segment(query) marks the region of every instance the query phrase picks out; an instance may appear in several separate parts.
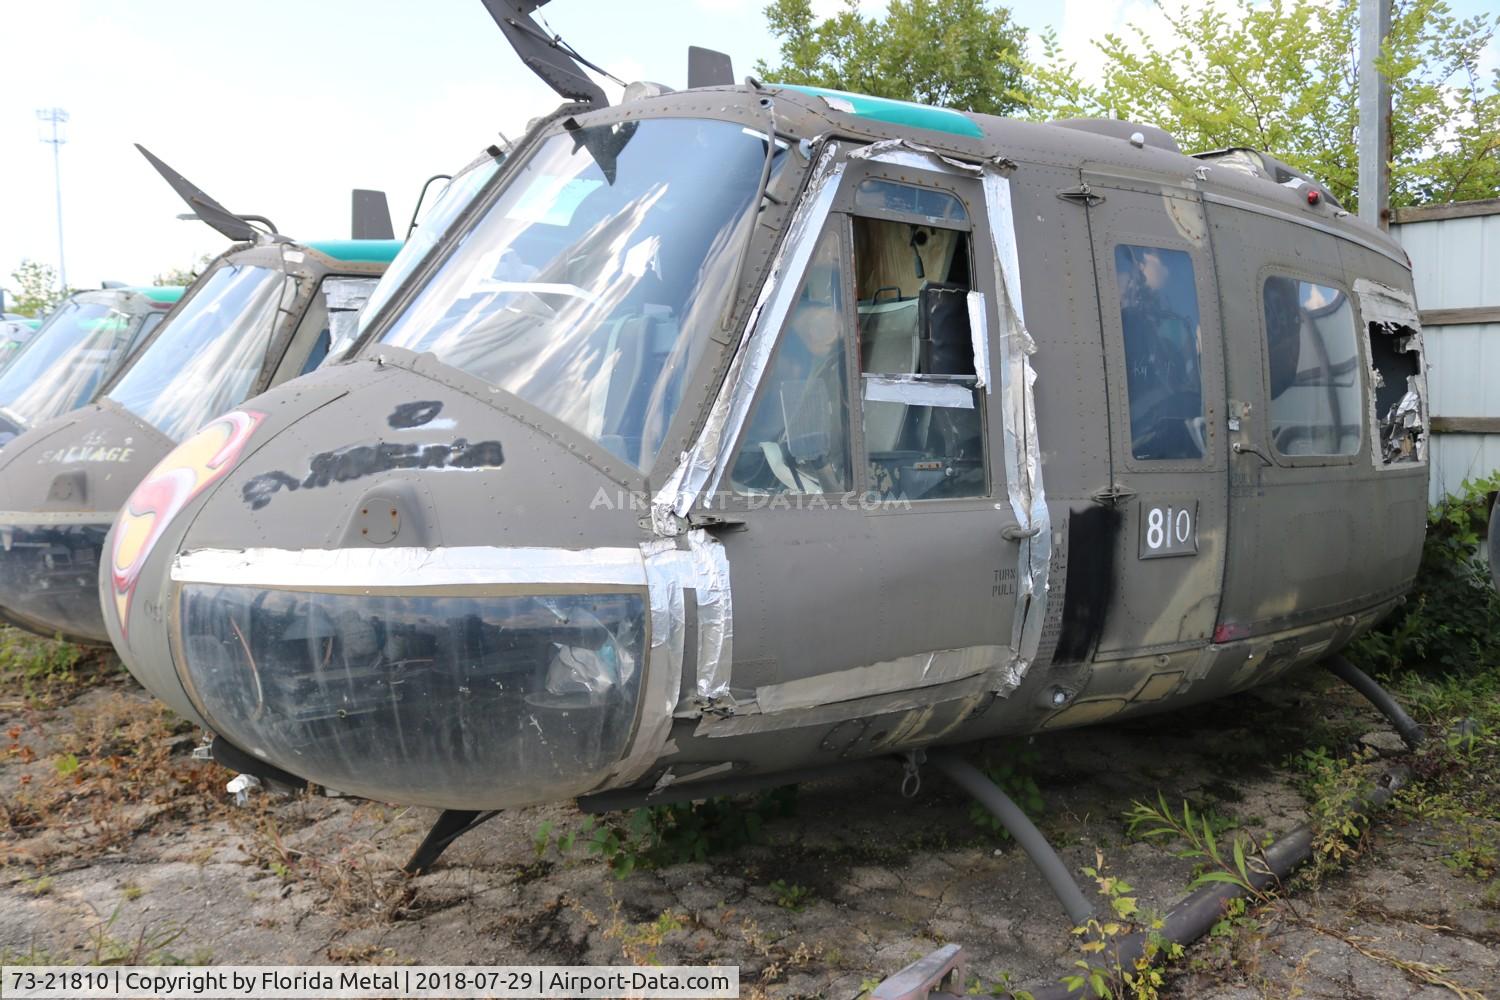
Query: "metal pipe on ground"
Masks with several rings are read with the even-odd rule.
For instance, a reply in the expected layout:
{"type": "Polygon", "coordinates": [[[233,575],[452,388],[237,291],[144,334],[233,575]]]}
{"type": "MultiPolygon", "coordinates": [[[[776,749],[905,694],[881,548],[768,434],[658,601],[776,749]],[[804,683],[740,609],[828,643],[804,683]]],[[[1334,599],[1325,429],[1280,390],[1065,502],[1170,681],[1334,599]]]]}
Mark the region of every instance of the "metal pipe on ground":
{"type": "Polygon", "coordinates": [[[1040,871],[1075,926],[1082,925],[1095,915],[1093,907],[1060,857],[1025,813],[989,778],[967,761],[944,752],[928,751],[927,762],[950,778],[978,801],[1000,821],[1040,871]]]}
{"type": "Polygon", "coordinates": [[[1424,731],[1380,685],[1341,655],[1336,655],[1324,661],[1324,666],[1336,676],[1354,688],[1387,718],[1410,749],[1415,750],[1425,738],[1424,731]]]}
{"type": "MultiPolygon", "coordinates": [[[[1164,939],[1186,946],[1205,934],[1223,915],[1226,904],[1234,898],[1251,895],[1246,887],[1230,883],[1212,883],[1188,895],[1169,911],[1159,932],[1164,939]]],[[[1310,824],[1302,824],[1264,850],[1251,874],[1250,884],[1257,892],[1282,881],[1313,856],[1314,832],[1310,824]]],[[[930,998],[934,1000],[975,1000],[974,995],[960,996],[946,992],[930,992],[962,959],[960,954],[939,950],[902,970],[885,983],[899,983],[905,988],[900,993],[876,991],[873,995],[883,1000],[930,998]]],[[[1354,803],[1357,813],[1367,818],[1388,804],[1409,777],[1409,768],[1399,762],[1385,769],[1354,803]]],[[[1119,938],[1098,959],[1130,970],[1144,951],[1146,935],[1138,933],[1119,938]]],[[[1043,985],[1029,991],[1034,1000],[1077,1000],[1078,994],[1056,983],[1043,985]]],[[[1011,1000],[1014,994],[1002,994],[1000,1000],[1011,1000]]]]}

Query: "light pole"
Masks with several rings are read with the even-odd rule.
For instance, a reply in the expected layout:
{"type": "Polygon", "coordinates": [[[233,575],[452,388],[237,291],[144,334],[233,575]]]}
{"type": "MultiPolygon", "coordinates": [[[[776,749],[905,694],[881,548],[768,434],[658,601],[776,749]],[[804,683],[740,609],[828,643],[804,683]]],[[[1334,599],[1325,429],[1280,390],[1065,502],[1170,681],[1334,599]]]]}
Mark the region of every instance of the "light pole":
{"type": "Polygon", "coordinates": [[[1358,113],[1359,117],[1358,176],[1359,219],[1383,230],[1388,229],[1390,220],[1389,201],[1391,146],[1391,96],[1389,80],[1377,70],[1376,63],[1390,29],[1391,0],[1360,0],[1359,15],[1358,113]]]}
{"type": "Polygon", "coordinates": [[[60,171],[60,146],[66,142],[60,127],[68,122],[69,116],[65,109],[55,107],[36,110],[36,115],[42,126],[39,137],[40,141],[50,144],[53,148],[59,264],[59,279],[62,292],[66,293],[67,287],[64,246],[60,171]]]}

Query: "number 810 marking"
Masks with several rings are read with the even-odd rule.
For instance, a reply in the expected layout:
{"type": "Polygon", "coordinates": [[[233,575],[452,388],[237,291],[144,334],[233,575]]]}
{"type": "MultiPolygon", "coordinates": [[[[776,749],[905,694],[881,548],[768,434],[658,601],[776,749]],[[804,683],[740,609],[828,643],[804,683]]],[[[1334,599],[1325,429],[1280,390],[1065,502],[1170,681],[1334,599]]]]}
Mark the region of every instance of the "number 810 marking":
{"type": "Polygon", "coordinates": [[[1195,555],[1197,550],[1196,527],[1197,500],[1181,504],[1168,504],[1162,505],[1143,503],[1141,507],[1140,559],[1195,555]]]}

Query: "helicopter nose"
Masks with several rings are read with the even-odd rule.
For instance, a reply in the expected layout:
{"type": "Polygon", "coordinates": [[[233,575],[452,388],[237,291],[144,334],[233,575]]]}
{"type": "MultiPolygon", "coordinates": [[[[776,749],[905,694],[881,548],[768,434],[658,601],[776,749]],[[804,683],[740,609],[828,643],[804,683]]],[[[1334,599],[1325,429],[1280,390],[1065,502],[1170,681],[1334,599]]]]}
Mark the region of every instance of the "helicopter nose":
{"type": "MultiPolygon", "coordinates": [[[[152,687],[173,687],[207,726],[243,750],[317,784],[369,798],[449,808],[499,808],[578,795],[618,776],[645,743],[662,742],[680,679],[651,671],[651,574],[635,512],[591,506],[601,490],[618,491],[606,458],[588,455],[495,405],[492,397],[456,390],[411,371],[362,363],[330,370],[322,382],[343,381],[347,392],[288,421],[277,410],[278,389],[245,405],[250,443],[219,480],[173,519],[147,560],[131,601],[106,610],[131,624],[122,654],[137,675],[152,674],[152,687]]],[[[130,531],[128,504],[116,532],[130,531]]]]}
{"type": "MultiPolygon", "coordinates": [[[[531,581],[519,587],[499,582],[514,575],[559,576],[571,560],[561,552],[532,550],[524,557],[541,561],[527,575],[521,553],[408,553],[395,550],[332,552],[325,562],[301,557],[281,568],[260,554],[253,565],[206,552],[183,558],[173,575],[180,589],[180,672],[213,728],[232,742],[298,776],[354,794],[406,803],[501,807],[581,794],[598,784],[626,753],[640,698],[647,610],[644,586],[601,585],[592,593],[567,593],[585,587],[531,581]],[[391,576],[393,554],[413,571],[397,588],[359,582],[391,576]]],[[[643,577],[639,554],[622,550],[617,581],[643,577]]],[[[597,550],[582,557],[597,571],[608,558],[597,550]]]]}
{"type": "Polygon", "coordinates": [[[104,540],[115,514],[141,472],[170,447],[170,442],[158,432],[121,411],[94,405],[45,423],[22,434],[0,452],[0,617],[36,633],[102,646],[109,642],[98,599],[97,573],[104,540]]]}

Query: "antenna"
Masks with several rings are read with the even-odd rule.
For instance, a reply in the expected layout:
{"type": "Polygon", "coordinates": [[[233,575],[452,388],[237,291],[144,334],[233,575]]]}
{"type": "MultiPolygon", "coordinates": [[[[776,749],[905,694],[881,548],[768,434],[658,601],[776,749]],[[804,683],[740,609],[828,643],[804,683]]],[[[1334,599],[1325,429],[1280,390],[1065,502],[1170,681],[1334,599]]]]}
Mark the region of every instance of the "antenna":
{"type": "Polygon", "coordinates": [[[697,46],[688,46],[688,88],[719,86],[733,86],[735,82],[731,57],[725,53],[697,46]]]}
{"type": "Polygon", "coordinates": [[[238,241],[254,241],[258,232],[246,219],[253,219],[263,223],[274,232],[277,228],[262,216],[240,216],[230,212],[219,203],[170,167],[140,144],[136,142],[135,146],[194,212],[196,217],[230,239],[238,241]]]}
{"type": "Polygon", "coordinates": [[[352,193],[352,210],[351,235],[353,239],[394,239],[393,225],[385,192],[377,190],[354,189],[352,193]]]}
{"type": "Polygon", "coordinates": [[[562,97],[598,108],[609,106],[601,88],[583,72],[580,63],[607,75],[611,75],[581,57],[558,36],[546,34],[529,15],[548,0],[482,0],[485,7],[526,66],[562,97]]]}

